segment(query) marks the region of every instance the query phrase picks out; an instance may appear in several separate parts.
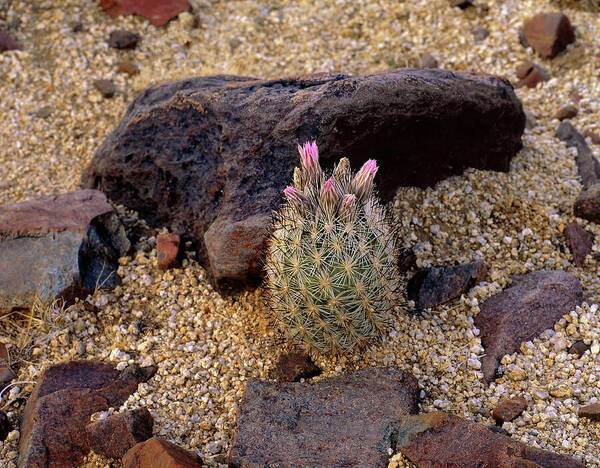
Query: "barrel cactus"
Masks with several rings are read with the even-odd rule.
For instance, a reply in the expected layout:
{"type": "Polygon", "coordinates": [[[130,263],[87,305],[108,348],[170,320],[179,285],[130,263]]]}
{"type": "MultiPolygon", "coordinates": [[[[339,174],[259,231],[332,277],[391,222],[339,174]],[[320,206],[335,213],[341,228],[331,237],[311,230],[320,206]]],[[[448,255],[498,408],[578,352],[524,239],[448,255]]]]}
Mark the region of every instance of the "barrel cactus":
{"type": "Polygon", "coordinates": [[[397,256],[397,239],[385,209],[379,202],[374,192],[373,179],[378,169],[375,160],[368,160],[356,174],[352,174],[348,159],[342,158],[328,178],[320,169],[316,142],[308,142],[303,146],[299,146],[301,168],[295,168],[293,185],[284,190],[285,200],[279,212],[275,213],[273,230],[265,263],[268,301],[272,311],[294,341],[306,344],[313,349],[336,352],[353,349],[381,336],[390,321],[391,311],[395,304],[398,283],[397,256]]]}

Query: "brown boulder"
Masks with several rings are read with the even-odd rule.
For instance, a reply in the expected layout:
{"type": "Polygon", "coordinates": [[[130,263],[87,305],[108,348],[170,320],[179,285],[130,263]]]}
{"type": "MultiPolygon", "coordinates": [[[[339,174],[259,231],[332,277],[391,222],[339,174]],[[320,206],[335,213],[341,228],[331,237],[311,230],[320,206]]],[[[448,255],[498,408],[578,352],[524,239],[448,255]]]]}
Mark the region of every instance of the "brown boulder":
{"type": "Polygon", "coordinates": [[[149,411],[145,408],[140,408],[135,410],[126,411],[122,413],[114,414],[105,419],[93,422],[86,426],[87,438],[90,447],[95,453],[114,458],[122,458],[128,450],[138,443],[143,442],[152,437],[153,419],[149,411]]]}
{"type": "Polygon", "coordinates": [[[583,293],[581,285],[577,277],[569,272],[540,270],[512,278],[512,285],[500,293],[491,297],[482,304],[480,313],[474,317],[475,326],[481,331],[481,340],[486,353],[482,358],[482,371],[487,382],[493,380],[502,356],[518,351],[521,343],[532,339],[548,328],[552,328],[555,322],[583,302],[583,293]]]}
{"type": "Polygon", "coordinates": [[[324,168],[329,168],[342,156],[348,156],[353,167],[360,167],[369,156],[376,157],[381,168],[376,179],[381,196],[389,201],[401,185],[429,186],[448,176],[462,173],[467,167],[507,171],[511,157],[520,149],[525,120],[521,104],[508,81],[492,76],[442,70],[406,69],[366,76],[316,75],[267,80],[229,76],[202,77],[150,87],[136,98],[117,127],[101,146],[83,175],[83,186],[102,189],[115,201],[137,210],[152,226],[163,227],[193,241],[200,259],[220,285],[231,283],[256,283],[261,277],[262,250],[267,239],[272,211],[282,201],[282,193],[299,161],[295,144],[316,138],[324,168]]]}
{"type": "Polygon", "coordinates": [[[122,460],[124,468],[201,468],[200,461],[188,452],[174,444],[158,438],[154,437],[146,441],[139,443],[129,450],[125,455],[122,460]]]}
{"type": "Polygon", "coordinates": [[[100,0],[98,5],[110,16],[115,17],[125,14],[134,14],[142,16],[146,18],[156,26],[163,26],[170,20],[178,16],[178,14],[191,8],[188,0],[100,0]]]}
{"type": "Polygon", "coordinates": [[[280,358],[275,368],[272,373],[273,378],[280,382],[298,382],[302,379],[308,379],[321,374],[321,369],[315,365],[311,358],[307,354],[299,352],[295,352],[293,353],[283,354],[280,358]]]}
{"type": "Polygon", "coordinates": [[[404,416],[399,422],[391,424],[381,445],[383,451],[388,447],[395,452],[400,452],[418,467],[456,467],[533,468],[537,467],[568,468],[585,468],[584,464],[570,457],[536,449],[491,430],[486,427],[444,412],[404,416]]]}
{"type": "Polygon", "coordinates": [[[523,31],[528,44],[532,46],[534,50],[544,57],[551,58],[566,49],[567,45],[575,41],[575,37],[574,30],[567,16],[560,12],[554,12],[552,13],[541,13],[534,16],[524,24],[523,31]]]}
{"type": "Polygon", "coordinates": [[[101,411],[106,411],[110,407],[120,406],[136,390],[139,383],[146,381],[153,375],[156,369],[152,367],[140,368],[133,365],[120,372],[110,364],[94,361],[72,361],[52,366],[43,373],[29,398],[24,412],[19,445],[19,468],[65,467],[78,466],[90,449],[85,428],[92,414],[101,411]]]}
{"type": "Polygon", "coordinates": [[[596,403],[583,406],[578,409],[578,417],[585,417],[594,420],[600,420],[600,403],[596,403]]]}
{"type": "Polygon", "coordinates": [[[527,408],[528,404],[524,398],[520,397],[505,399],[492,411],[492,415],[495,420],[499,425],[505,422],[510,422],[516,418],[527,408]]]}
{"type": "Polygon", "coordinates": [[[487,268],[484,262],[480,261],[454,266],[438,266],[429,268],[419,272],[408,281],[407,288],[407,295],[410,300],[414,300],[418,308],[426,308],[433,307],[458,297],[480,282],[484,280],[487,273],[487,268]]]}
{"type": "Polygon", "coordinates": [[[386,467],[388,456],[378,451],[377,445],[384,435],[387,425],[404,415],[417,413],[419,387],[413,376],[394,367],[363,369],[352,374],[328,378],[315,383],[271,383],[255,379],[249,380],[238,412],[237,425],[229,455],[229,467],[288,466],[309,466],[313,467],[354,466],[386,467]]]}
{"type": "Polygon", "coordinates": [[[177,264],[177,256],[179,251],[180,239],[177,234],[159,234],[157,237],[157,255],[158,267],[163,270],[165,270],[177,264]]]}
{"type": "Polygon", "coordinates": [[[85,296],[98,287],[113,287],[120,283],[117,273],[118,260],[129,248],[129,243],[120,220],[102,192],[90,189],[45,197],[19,203],[0,206],[0,272],[0,313],[5,310],[30,307],[36,299],[46,303],[58,296],[70,299],[74,296],[85,296]]]}
{"type": "Polygon", "coordinates": [[[16,50],[21,49],[17,41],[13,39],[10,35],[0,30],[0,53],[11,50],[16,50]]]}
{"type": "Polygon", "coordinates": [[[594,235],[576,223],[568,223],[563,230],[563,234],[566,243],[573,255],[573,263],[578,266],[582,266],[585,261],[585,257],[591,252],[594,240],[594,235]]]}

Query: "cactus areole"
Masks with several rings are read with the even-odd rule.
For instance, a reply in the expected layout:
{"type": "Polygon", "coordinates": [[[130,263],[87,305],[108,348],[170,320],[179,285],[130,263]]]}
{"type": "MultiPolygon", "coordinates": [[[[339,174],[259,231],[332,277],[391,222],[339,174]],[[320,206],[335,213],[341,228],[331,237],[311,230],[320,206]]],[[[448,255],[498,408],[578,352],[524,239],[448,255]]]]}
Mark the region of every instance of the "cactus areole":
{"type": "Polygon", "coordinates": [[[308,142],[299,147],[301,167],[294,170],[294,184],[284,189],[285,201],[279,212],[275,214],[273,231],[265,264],[269,306],[293,340],[321,351],[334,351],[351,350],[381,336],[389,323],[392,309],[396,303],[398,286],[397,255],[397,239],[385,209],[379,202],[374,192],[373,180],[378,169],[375,160],[368,160],[356,174],[352,174],[347,158],[341,159],[329,178],[320,168],[316,143],[308,142]]]}

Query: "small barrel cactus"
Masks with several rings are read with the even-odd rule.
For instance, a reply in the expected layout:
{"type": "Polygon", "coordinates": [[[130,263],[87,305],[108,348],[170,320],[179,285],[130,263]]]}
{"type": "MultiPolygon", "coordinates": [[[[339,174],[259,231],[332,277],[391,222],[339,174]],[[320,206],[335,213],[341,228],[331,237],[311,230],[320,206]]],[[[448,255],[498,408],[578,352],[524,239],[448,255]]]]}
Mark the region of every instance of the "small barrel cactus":
{"type": "Polygon", "coordinates": [[[342,158],[328,178],[319,167],[317,144],[308,142],[299,148],[302,168],[294,170],[294,184],[284,190],[286,200],[274,219],[273,231],[265,264],[269,305],[278,319],[282,322],[292,339],[322,351],[350,350],[380,336],[388,324],[391,310],[395,303],[398,283],[397,258],[397,239],[385,209],[379,202],[374,192],[373,179],[378,169],[375,160],[368,160],[354,176],[351,172],[348,159],[342,158]]]}

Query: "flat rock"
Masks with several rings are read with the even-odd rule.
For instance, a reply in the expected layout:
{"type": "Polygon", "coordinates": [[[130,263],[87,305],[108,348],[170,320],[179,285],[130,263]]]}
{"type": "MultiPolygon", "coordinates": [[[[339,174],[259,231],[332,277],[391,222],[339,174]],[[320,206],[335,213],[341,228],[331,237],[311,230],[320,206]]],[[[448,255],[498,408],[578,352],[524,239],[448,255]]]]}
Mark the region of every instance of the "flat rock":
{"type": "Polygon", "coordinates": [[[586,188],[600,181],[600,164],[594,156],[592,151],[587,144],[584,137],[568,122],[563,121],[556,130],[556,134],[559,139],[565,142],[567,147],[574,147],[577,151],[576,162],[578,169],[584,188],[586,188]]]}
{"type": "Polygon", "coordinates": [[[114,48],[121,49],[132,49],[136,47],[139,40],[139,36],[135,33],[130,31],[124,30],[114,30],[110,32],[107,42],[110,46],[114,48]]]}
{"type": "Polygon", "coordinates": [[[395,453],[400,452],[418,467],[465,467],[524,468],[585,468],[584,464],[570,457],[536,449],[501,434],[481,425],[444,412],[433,412],[433,413],[405,416],[398,422],[391,424],[381,445],[382,451],[390,447],[395,453]]]}
{"type": "Polygon", "coordinates": [[[516,397],[503,400],[498,406],[493,409],[492,415],[497,424],[502,424],[505,422],[510,422],[519,416],[528,406],[527,400],[521,397],[516,397]]]}
{"type": "Polygon", "coordinates": [[[146,441],[139,443],[129,450],[125,455],[122,460],[124,468],[199,468],[202,466],[199,459],[180,447],[165,440],[154,437],[146,441]]]}
{"type": "Polygon", "coordinates": [[[418,308],[427,308],[436,306],[460,296],[471,288],[476,284],[484,280],[487,273],[487,268],[484,262],[479,261],[453,266],[438,266],[429,268],[419,272],[409,280],[407,287],[407,294],[409,299],[415,301],[418,308]]]}
{"type": "Polygon", "coordinates": [[[96,361],[70,361],[50,367],[42,374],[27,403],[23,416],[19,446],[19,468],[42,468],[54,466],[78,466],[90,449],[85,428],[92,414],[101,411],[106,411],[110,407],[117,407],[124,403],[131,394],[135,392],[139,383],[147,381],[155,372],[156,368],[131,366],[120,372],[110,364],[96,361]]]}
{"type": "Polygon", "coordinates": [[[169,234],[159,234],[157,237],[157,257],[158,267],[163,270],[165,270],[177,264],[177,256],[179,251],[180,239],[178,235],[173,233],[169,234]]]}
{"type": "Polygon", "coordinates": [[[262,275],[261,260],[268,235],[272,211],[282,201],[282,191],[292,178],[293,168],[300,163],[295,144],[316,138],[323,166],[328,169],[342,156],[348,156],[353,167],[360,167],[368,156],[376,157],[381,168],[376,177],[379,193],[387,200],[391,200],[399,186],[430,186],[447,177],[462,173],[467,167],[507,171],[510,160],[520,148],[525,119],[522,106],[508,81],[488,75],[440,70],[405,69],[373,75],[357,76],[322,74],[265,81],[247,77],[225,76],[201,77],[149,87],[136,98],[117,127],[101,145],[83,176],[83,186],[103,190],[113,200],[136,210],[153,226],[164,227],[193,242],[200,259],[220,286],[230,283],[257,283],[262,275]]]}
{"type": "Polygon", "coordinates": [[[544,57],[551,58],[566,49],[567,45],[575,41],[575,37],[574,30],[567,16],[560,12],[554,12],[550,13],[542,13],[538,14],[526,21],[523,27],[523,31],[528,44],[532,46],[534,50],[544,57]]]}
{"type": "Polygon", "coordinates": [[[310,356],[305,353],[299,352],[282,354],[272,373],[272,377],[280,382],[298,382],[302,379],[307,379],[321,374],[321,369],[315,365],[310,356]]]}
{"type": "Polygon", "coordinates": [[[99,5],[108,15],[115,17],[125,14],[136,14],[144,17],[151,21],[155,26],[162,26],[182,12],[190,9],[192,7],[187,0],[100,0],[99,5]]]}
{"type": "Polygon", "coordinates": [[[7,33],[3,31],[0,31],[0,53],[11,50],[16,50],[20,49],[18,42],[7,33]]]}
{"type": "Polygon", "coordinates": [[[589,405],[581,406],[578,410],[578,417],[585,417],[594,420],[600,420],[600,403],[594,403],[589,405]]]}
{"type": "Polygon", "coordinates": [[[583,302],[583,292],[580,282],[574,274],[561,271],[541,270],[512,278],[512,285],[500,293],[488,299],[482,304],[480,313],[474,317],[475,326],[481,331],[481,340],[486,354],[481,358],[483,375],[488,383],[493,380],[502,356],[518,351],[521,343],[532,339],[548,328],[552,328],[555,322],[583,302]]]}
{"type": "Polygon", "coordinates": [[[130,448],[137,444],[145,441],[152,437],[153,419],[149,411],[145,408],[137,409],[111,415],[105,419],[93,422],[86,426],[87,438],[91,449],[98,454],[113,458],[122,458],[130,448]]]}
{"type": "Polygon", "coordinates": [[[118,258],[126,253],[129,248],[129,243],[120,220],[102,192],[91,189],[44,197],[19,203],[0,206],[0,304],[0,312],[16,308],[29,308],[36,299],[46,303],[61,295],[68,300],[76,296],[83,297],[98,287],[113,287],[121,283],[117,273],[118,258]]]}
{"type": "Polygon", "coordinates": [[[377,445],[384,435],[388,424],[407,414],[417,413],[419,387],[413,376],[394,367],[365,368],[351,374],[328,378],[315,383],[272,383],[252,378],[248,383],[238,411],[237,426],[228,458],[230,467],[301,466],[322,467],[345,466],[386,467],[388,456],[378,451],[377,445]]]}
{"type": "Polygon", "coordinates": [[[573,256],[573,263],[578,266],[582,266],[584,264],[586,256],[591,253],[594,240],[594,235],[576,223],[568,223],[563,230],[563,234],[566,243],[570,250],[573,256]]]}

